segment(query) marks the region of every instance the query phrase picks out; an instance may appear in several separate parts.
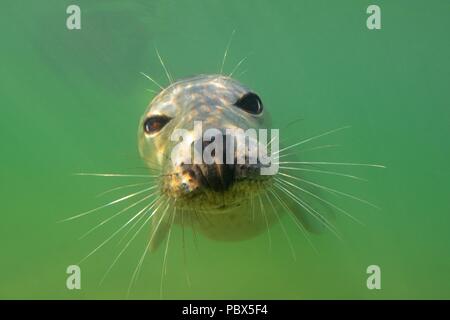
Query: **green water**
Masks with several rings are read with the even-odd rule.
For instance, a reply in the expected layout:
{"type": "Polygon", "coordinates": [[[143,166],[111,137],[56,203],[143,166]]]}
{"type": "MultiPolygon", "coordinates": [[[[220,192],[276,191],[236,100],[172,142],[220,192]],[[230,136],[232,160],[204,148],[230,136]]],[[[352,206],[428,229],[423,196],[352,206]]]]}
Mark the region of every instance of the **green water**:
{"type": "MultiPolygon", "coordinates": [[[[382,9],[382,30],[368,31],[366,8],[372,1],[155,1],[76,1],[82,12],[82,30],[66,30],[66,7],[74,1],[2,1],[0,22],[1,38],[0,119],[1,147],[0,298],[124,298],[133,272],[146,244],[147,233],[138,236],[100,286],[99,281],[125,242],[118,244],[121,234],[82,263],[82,290],[66,289],[67,266],[78,262],[126,221],[125,216],[106,224],[82,240],[77,239],[91,228],[118,210],[105,210],[65,224],[57,221],[103,204],[124,193],[119,192],[96,199],[98,193],[118,185],[137,181],[73,176],[74,172],[111,172],[144,173],[135,145],[138,120],[153,94],[145,89],[156,87],[138,73],[145,72],[166,85],[165,76],[154,50],[156,45],[175,77],[217,72],[232,29],[236,31],[224,69],[229,73],[241,58],[249,56],[236,73],[238,79],[259,93],[278,128],[295,119],[302,119],[280,133],[291,143],[342,126],[351,125],[350,129],[311,142],[310,147],[337,143],[341,147],[312,151],[307,156],[309,160],[382,163],[387,169],[323,167],[364,177],[370,182],[364,182],[318,174],[315,181],[358,196],[379,205],[382,211],[344,197],[329,197],[365,224],[358,224],[339,213],[335,222],[344,238],[342,242],[330,233],[310,236],[319,254],[314,251],[287,215],[282,221],[297,253],[295,261],[279,224],[270,229],[271,249],[267,232],[256,239],[235,243],[214,242],[198,236],[196,248],[192,232],[186,232],[184,260],[181,229],[175,228],[171,238],[167,259],[167,272],[163,284],[163,298],[268,298],[272,299],[359,298],[450,298],[450,207],[449,203],[450,67],[450,3],[446,1],[375,1],[382,9]],[[381,290],[368,290],[366,268],[373,263],[381,267],[381,290]]],[[[147,257],[140,275],[130,294],[131,298],[159,298],[163,249],[147,257]]]]}

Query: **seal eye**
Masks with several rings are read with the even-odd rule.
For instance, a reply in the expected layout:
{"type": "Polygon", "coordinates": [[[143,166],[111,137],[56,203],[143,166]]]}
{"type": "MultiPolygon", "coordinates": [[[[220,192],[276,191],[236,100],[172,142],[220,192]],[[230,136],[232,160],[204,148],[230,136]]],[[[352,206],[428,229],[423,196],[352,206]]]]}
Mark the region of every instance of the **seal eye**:
{"type": "Polygon", "coordinates": [[[172,118],[162,115],[157,115],[149,117],[145,120],[144,125],[144,131],[148,134],[154,134],[160,131],[171,119],[172,118]]]}
{"type": "Polygon", "coordinates": [[[260,114],[263,110],[263,105],[261,100],[257,94],[250,92],[245,94],[237,100],[234,104],[234,105],[247,112],[253,114],[260,114]]]}

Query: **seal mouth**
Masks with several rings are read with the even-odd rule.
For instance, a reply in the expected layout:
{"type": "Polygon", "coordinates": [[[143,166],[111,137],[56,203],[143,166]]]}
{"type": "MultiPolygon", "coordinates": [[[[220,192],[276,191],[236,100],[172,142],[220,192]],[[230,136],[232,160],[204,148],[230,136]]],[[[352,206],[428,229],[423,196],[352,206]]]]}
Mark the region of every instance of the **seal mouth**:
{"type": "Polygon", "coordinates": [[[249,201],[256,194],[265,191],[271,182],[270,176],[251,175],[249,171],[237,166],[226,165],[228,168],[223,168],[224,165],[194,165],[187,167],[179,168],[178,171],[166,176],[162,183],[162,193],[175,200],[176,206],[183,208],[203,209],[212,210],[219,212],[224,212],[232,208],[238,207],[249,201]]]}
{"type": "Polygon", "coordinates": [[[195,172],[195,176],[199,179],[204,187],[216,192],[225,192],[231,187],[235,180],[235,174],[236,170],[234,165],[214,164],[212,165],[196,165],[192,166],[192,170],[195,172]]]}

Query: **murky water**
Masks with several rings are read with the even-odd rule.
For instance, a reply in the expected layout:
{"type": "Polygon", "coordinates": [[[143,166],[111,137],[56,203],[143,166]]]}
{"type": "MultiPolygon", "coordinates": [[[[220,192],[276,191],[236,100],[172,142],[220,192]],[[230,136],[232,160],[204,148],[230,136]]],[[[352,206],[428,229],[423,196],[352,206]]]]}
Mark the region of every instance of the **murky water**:
{"type": "MultiPolygon", "coordinates": [[[[7,2],[2,5],[0,24],[2,42],[0,92],[1,105],[0,132],[2,137],[0,255],[0,298],[124,298],[149,233],[140,234],[100,285],[100,280],[124,244],[120,235],[82,263],[82,290],[66,289],[66,266],[76,264],[125,222],[126,216],[106,224],[79,241],[80,235],[118,211],[114,207],[65,224],[57,221],[116,199],[124,191],[96,197],[100,191],[139,180],[73,176],[75,172],[145,173],[137,152],[136,135],[138,120],[153,94],[145,89],[158,89],[139,74],[143,71],[166,85],[165,76],[154,50],[157,46],[175,78],[218,71],[231,31],[236,30],[224,69],[229,73],[244,56],[248,57],[236,73],[236,78],[257,91],[274,117],[274,126],[282,128],[281,139],[291,143],[348,124],[352,128],[311,142],[309,148],[336,144],[340,147],[311,150],[305,156],[307,160],[375,163],[386,164],[386,169],[355,167],[325,167],[321,168],[366,177],[368,183],[329,175],[310,175],[316,182],[365,199],[382,207],[382,211],[345,197],[327,196],[364,223],[360,225],[338,212],[335,222],[344,238],[341,242],[333,234],[310,235],[317,254],[287,215],[282,220],[296,252],[295,261],[279,224],[270,229],[271,248],[267,232],[256,239],[234,243],[214,242],[186,231],[184,250],[181,229],[175,227],[170,243],[163,286],[163,298],[266,298],[277,299],[338,298],[450,298],[449,171],[450,97],[448,87],[450,78],[449,3],[445,1],[377,1],[382,11],[382,30],[369,31],[366,26],[368,1],[189,1],[77,1],[82,11],[82,30],[66,30],[66,8],[72,1],[7,2]],[[381,269],[382,290],[366,289],[366,267],[377,264],[381,269]]],[[[163,250],[146,257],[139,277],[130,292],[130,298],[160,298],[163,250]]]]}

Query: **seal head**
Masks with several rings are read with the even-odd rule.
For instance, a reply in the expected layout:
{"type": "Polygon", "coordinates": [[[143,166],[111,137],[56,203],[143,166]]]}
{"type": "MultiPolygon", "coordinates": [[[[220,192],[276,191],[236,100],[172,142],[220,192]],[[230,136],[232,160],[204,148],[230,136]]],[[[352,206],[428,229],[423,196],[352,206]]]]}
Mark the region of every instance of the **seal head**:
{"type": "MultiPolygon", "coordinates": [[[[239,154],[246,151],[234,148],[233,138],[226,133],[235,130],[269,128],[269,117],[258,95],[232,78],[220,75],[202,75],[176,82],[158,94],[149,105],[140,122],[138,135],[140,154],[149,167],[155,164],[161,171],[161,193],[175,200],[178,207],[206,209],[211,213],[221,211],[238,206],[247,201],[270,180],[269,177],[260,175],[261,162],[250,164],[247,156],[239,154]],[[196,150],[206,150],[217,139],[221,140],[221,154],[213,154],[214,158],[210,163],[193,164],[196,150]],[[193,150],[179,147],[180,139],[175,132],[180,129],[187,133],[187,137],[194,146],[193,150]],[[215,130],[209,141],[205,141],[203,134],[208,131],[215,130]],[[244,163],[238,164],[238,156],[244,156],[244,163]],[[232,158],[231,164],[226,158],[230,153],[232,158]],[[200,133],[195,124],[201,124],[200,133]]],[[[259,143],[250,139],[247,143],[259,143]]]]}

